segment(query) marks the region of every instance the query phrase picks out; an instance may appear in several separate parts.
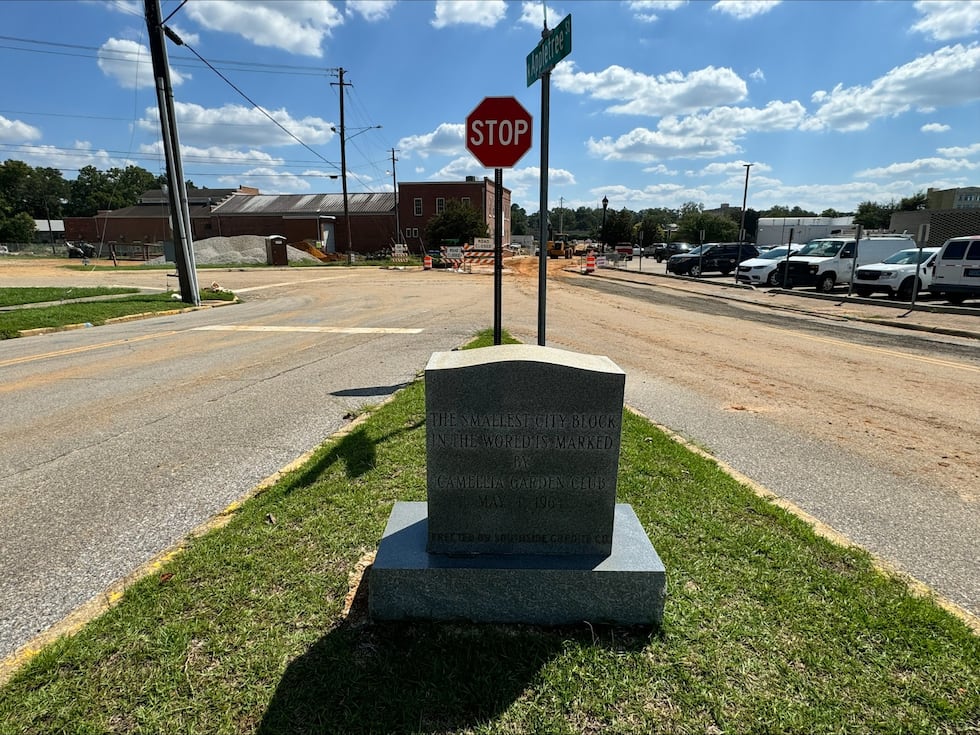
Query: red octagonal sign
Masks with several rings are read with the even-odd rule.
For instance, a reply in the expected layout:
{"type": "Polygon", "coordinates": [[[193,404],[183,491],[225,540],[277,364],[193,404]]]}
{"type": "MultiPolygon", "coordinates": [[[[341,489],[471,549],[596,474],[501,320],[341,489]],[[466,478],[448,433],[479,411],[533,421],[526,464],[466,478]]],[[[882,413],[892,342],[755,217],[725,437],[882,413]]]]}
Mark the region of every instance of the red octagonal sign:
{"type": "Polygon", "coordinates": [[[466,119],[466,148],[487,168],[510,168],[530,149],[532,142],[532,117],[514,97],[485,97],[466,119]]]}

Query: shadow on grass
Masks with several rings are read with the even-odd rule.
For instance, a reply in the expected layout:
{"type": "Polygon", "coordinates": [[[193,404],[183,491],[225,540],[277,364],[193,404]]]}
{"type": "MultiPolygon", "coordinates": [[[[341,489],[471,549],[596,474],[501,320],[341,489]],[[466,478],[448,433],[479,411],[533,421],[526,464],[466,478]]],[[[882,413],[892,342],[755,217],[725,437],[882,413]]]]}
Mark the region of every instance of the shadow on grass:
{"type": "Polygon", "coordinates": [[[289,493],[306,488],[314,483],[330,468],[337,462],[343,462],[345,475],[350,479],[359,477],[376,467],[376,447],[400,435],[416,430],[424,424],[424,418],[420,418],[417,422],[407,425],[376,438],[369,435],[365,428],[359,428],[344,436],[320,456],[316,457],[295,474],[290,476],[285,485],[285,492],[289,493]]]}
{"type": "Polygon", "coordinates": [[[308,733],[399,733],[450,732],[494,721],[530,689],[549,686],[545,668],[565,651],[596,646],[619,650],[639,650],[651,642],[651,628],[622,629],[581,627],[539,628],[534,626],[451,623],[345,623],[329,633],[288,666],[257,731],[261,735],[308,733]]]}

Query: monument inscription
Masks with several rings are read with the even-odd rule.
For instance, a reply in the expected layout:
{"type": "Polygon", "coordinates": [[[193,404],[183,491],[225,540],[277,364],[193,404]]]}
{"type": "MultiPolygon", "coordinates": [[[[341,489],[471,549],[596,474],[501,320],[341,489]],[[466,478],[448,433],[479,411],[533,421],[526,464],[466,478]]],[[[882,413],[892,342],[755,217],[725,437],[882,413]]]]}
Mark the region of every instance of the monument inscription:
{"type": "Polygon", "coordinates": [[[493,349],[435,353],[426,368],[427,486],[429,502],[428,552],[447,554],[608,554],[612,541],[625,374],[607,358],[527,345],[502,345],[493,349]]]}

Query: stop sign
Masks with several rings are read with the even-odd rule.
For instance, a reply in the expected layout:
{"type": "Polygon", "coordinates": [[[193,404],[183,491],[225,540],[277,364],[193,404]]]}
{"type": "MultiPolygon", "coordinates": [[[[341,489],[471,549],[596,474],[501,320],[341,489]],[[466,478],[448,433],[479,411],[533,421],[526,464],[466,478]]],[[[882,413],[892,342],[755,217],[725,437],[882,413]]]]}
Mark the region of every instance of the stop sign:
{"type": "Polygon", "coordinates": [[[487,168],[510,168],[530,149],[532,141],[532,120],[530,115],[514,97],[487,97],[482,100],[466,119],[466,148],[487,168]]]}

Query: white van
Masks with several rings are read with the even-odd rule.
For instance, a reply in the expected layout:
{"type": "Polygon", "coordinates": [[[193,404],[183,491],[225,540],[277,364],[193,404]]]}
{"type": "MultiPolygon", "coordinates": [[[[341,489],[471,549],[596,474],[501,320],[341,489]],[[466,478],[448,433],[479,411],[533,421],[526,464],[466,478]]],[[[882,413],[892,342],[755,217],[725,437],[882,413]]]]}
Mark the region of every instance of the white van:
{"type": "Polygon", "coordinates": [[[980,235],[954,237],[945,242],[933,265],[932,281],[929,286],[929,292],[942,296],[952,304],[959,304],[967,299],[980,298],[980,235]]]}
{"type": "Polygon", "coordinates": [[[913,292],[923,293],[931,283],[932,272],[931,268],[940,247],[919,248],[913,248],[897,251],[879,263],[858,267],[853,282],[853,290],[858,296],[867,297],[876,292],[886,292],[890,297],[908,301],[912,300],[913,292]],[[919,282],[916,288],[916,276],[919,282]]]}
{"type": "Polygon", "coordinates": [[[857,244],[857,255],[855,259],[855,239],[846,237],[823,238],[812,240],[779,264],[773,278],[778,284],[783,282],[783,270],[788,264],[789,270],[788,284],[792,286],[815,285],[817,292],[830,293],[836,284],[849,284],[853,271],[862,266],[880,262],[896,251],[915,247],[915,241],[908,235],[891,235],[877,236],[873,235],[862,239],[857,244]]]}

